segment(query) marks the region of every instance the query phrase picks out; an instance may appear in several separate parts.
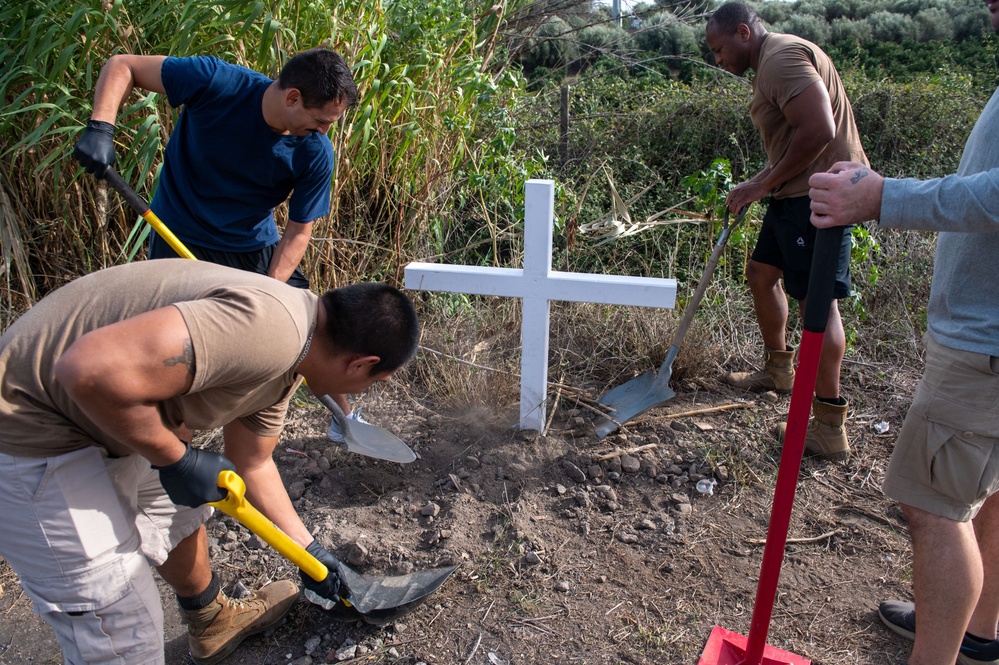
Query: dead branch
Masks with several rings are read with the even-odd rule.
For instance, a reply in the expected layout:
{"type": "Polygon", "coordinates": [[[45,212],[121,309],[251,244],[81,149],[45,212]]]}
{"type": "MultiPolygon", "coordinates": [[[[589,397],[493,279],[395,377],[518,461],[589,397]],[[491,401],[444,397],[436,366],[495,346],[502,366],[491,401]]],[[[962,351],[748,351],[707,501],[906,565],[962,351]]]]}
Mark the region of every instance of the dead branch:
{"type": "Polygon", "coordinates": [[[736,409],[751,408],[757,404],[754,400],[749,402],[741,402],[706,408],[659,416],[656,418],[663,419],[673,419],[692,416],[709,414],[727,411],[736,409]]]}
{"type": "Polygon", "coordinates": [[[658,447],[658,444],[652,443],[628,449],[617,450],[606,454],[599,455],[595,457],[595,461],[604,461],[628,454],[631,454],[658,447]]]}
{"type": "MultiPolygon", "coordinates": [[[[814,537],[788,538],[786,541],[787,544],[802,544],[806,543],[819,542],[828,538],[842,531],[842,528],[836,528],[836,529],[814,537]]],[[[761,545],[766,543],[766,539],[747,539],[747,543],[752,544],[761,545]]]]}

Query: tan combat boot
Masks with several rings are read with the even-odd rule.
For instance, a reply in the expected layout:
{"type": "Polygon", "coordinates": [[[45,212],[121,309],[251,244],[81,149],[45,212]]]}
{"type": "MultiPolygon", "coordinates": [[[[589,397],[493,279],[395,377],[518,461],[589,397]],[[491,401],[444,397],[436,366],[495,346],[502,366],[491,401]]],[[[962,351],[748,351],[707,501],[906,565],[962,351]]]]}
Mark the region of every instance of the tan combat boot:
{"type": "Polygon", "coordinates": [[[276,624],[286,615],[298,598],[299,588],[294,582],[285,580],[271,583],[246,598],[238,600],[229,598],[220,591],[216,599],[203,609],[182,611],[189,630],[189,647],[194,661],[199,665],[213,665],[226,657],[248,636],[259,633],[276,624]]]}
{"type": "Polygon", "coordinates": [[[728,373],[723,379],[726,383],[741,389],[757,392],[769,390],[774,390],[780,393],[789,393],[793,385],[795,372],[794,367],[794,349],[781,351],[765,348],[763,369],[756,372],[740,372],[728,373]]]}
{"type": "MultiPolygon", "coordinates": [[[[846,436],[845,423],[847,417],[848,405],[845,401],[842,405],[835,405],[813,399],[812,408],[812,416],[806,432],[804,446],[805,453],[818,456],[829,460],[836,461],[845,459],[849,456],[850,447],[846,436]]],[[[778,439],[783,443],[786,432],[786,422],[778,423],[777,430],[778,439]]]]}

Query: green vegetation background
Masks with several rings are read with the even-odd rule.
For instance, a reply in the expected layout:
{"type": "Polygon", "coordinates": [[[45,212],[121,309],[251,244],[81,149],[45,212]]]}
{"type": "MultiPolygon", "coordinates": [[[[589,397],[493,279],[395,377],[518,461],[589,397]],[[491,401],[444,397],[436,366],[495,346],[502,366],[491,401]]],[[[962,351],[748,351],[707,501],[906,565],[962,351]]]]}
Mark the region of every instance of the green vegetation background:
{"type": "MultiPolygon", "coordinates": [[[[75,276],[141,256],[148,231],[113,193],[79,169],[70,152],[88,118],[97,75],[107,58],[118,52],[178,55],[213,54],[274,76],[289,54],[326,44],[352,63],[363,97],[331,136],[338,151],[332,214],[315,226],[315,239],[305,261],[318,289],[367,278],[400,283],[404,265],[413,260],[520,266],[524,182],[530,177],[557,181],[556,269],[697,279],[711,243],[725,189],[763,167],[764,155],[747,113],[750,83],[715,70],[703,44],[703,24],[716,2],[641,4],[617,22],[606,7],[572,1],[395,0],[359,3],[336,0],[206,2],[202,0],[25,0],[0,7],[0,106],[0,329],[38,297],[75,276]],[[638,231],[606,242],[588,224],[613,219],[615,190],[638,231]]],[[[868,156],[874,168],[889,176],[935,177],[954,171],[969,130],[997,83],[996,38],[989,32],[987,10],[978,0],[846,0],[783,2],[752,3],[773,30],[797,33],[820,43],[836,61],[849,92],[868,156]]],[[[136,93],[121,111],[117,130],[118,170],[147,199],[154,190],[158,166],[177,113],[159,95],[136,93]]],[[[901,258],[880,255],[878,239],[858,228],[856,266],[860,294],[901,258]]],[[[723,270],[730,280],[739,281],[754,231],[752,225],[730,244],[723,270]]],[[[906,260],[909,271],[925,264],[906,260]]]]}

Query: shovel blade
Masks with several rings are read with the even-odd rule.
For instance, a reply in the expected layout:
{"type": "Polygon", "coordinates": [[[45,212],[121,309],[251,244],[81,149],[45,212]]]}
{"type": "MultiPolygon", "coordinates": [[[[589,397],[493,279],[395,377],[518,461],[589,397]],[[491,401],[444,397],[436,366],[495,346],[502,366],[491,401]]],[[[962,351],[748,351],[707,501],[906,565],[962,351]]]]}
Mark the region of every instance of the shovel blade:
{"type": "Polygon", "coordinates": [[[765,646],[761,660],[756,663],[749,663],[745,661],[748,640],[745,636],[735,633],[719,626],[714,626],[703,651],[698,661],[698,665],[811,665],[811,660],[795,654],[770,646],[765,646]]]}
{"type": "Polygon", "coordinates": [[[377,577],[362,575],[341,562],[337,568],[342,582],[349,590],[346,600],[370,623],[377,623],[371,619],[385,618],[387,623],[400,615],[401,610],[409,611],[428,596],[439,588],[457,568],[456,566],[414,572],[406,575],[377,577]]]}
{"type": "Polygon", "coordinates": [[[346,444],[348,451],[377,459],[401,463],[410,463],[416,459],[416,454],[401,439],[382,428],[357,420],[350,419],[329,395],[317,396],[318,400],[330,411],[339,428],[344,441],[330,437],[333,441],[346,444]]]}
{"type": "Polygon", "coordinates": [[[347,425],[344,421],[340,423],[344,436],[348,451],[370,457],[403,464],[413,462],[416,458],[415,452],[399,438],[382,428],[354,420],[347,425]]]}
{"type": "Polygon", "coordinates": [[[651,390],[656,377],[655,373],[647,372],[614,388],[602,396],[598,401],[603,405],[617,410],[645,396],[651,390]]]}
{"type": "Polygon", "coordinates": [[[674,397],[675,393],[664,380],[657,383],[658,374],[650,372],[639,376],[613,389],[600,398],[600,403],[615,410],[610,414],[611,418],[601,418],[595,426],[598,437],[603,438],[633,418],[653,407],[674,397]]]}

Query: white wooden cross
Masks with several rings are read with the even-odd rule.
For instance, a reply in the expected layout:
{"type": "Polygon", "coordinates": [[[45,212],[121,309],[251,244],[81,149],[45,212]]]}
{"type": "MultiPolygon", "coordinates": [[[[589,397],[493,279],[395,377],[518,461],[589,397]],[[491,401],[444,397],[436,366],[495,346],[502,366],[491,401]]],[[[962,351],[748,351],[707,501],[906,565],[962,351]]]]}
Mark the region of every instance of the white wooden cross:
{"type": "Polygon", "coordinates": [[[520,420],[520,428],[542,431],[545,421],[548,362],[550,301],[555,300],[667,308],[675,306],[676,280],[672,279],[575,273],[552,271],[552,258],[554,214],[554,182],[549,180],[528,180],[525,189],[525,232],[523,269],[420,263],[409,263],[405,269],[405,287],[411,289],[521,298],[523,302],[522,317],[522,354],[520,420]]]}

